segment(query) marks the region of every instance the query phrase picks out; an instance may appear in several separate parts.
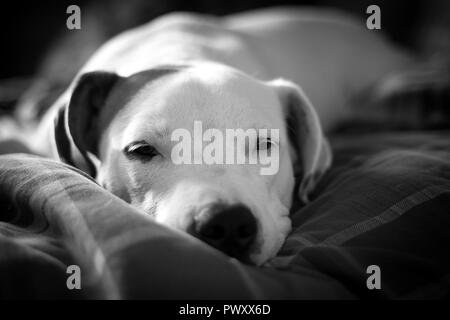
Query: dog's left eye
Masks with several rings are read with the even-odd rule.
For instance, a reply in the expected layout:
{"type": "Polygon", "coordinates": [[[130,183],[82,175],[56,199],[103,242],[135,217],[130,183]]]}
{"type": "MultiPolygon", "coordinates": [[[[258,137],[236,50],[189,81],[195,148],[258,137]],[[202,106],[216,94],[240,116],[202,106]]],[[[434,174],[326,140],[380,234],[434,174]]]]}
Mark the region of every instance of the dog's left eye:
{"type": "Polygon", "coordinates": [[[127,157],[138,157],[143,158],[150,159],[158,155],[159,155],[158,151],[152,146],[144,142],[134,142],[136,143],[132,143],[125,148],[124,152],[127,157]]]}
{"type": "Polygon", "coordinates": [[[257,151],[264,150],[270,150],[272,145],[272,142],[270,138],[264,139],[260,139],[258,136],[257,145],[257,151]]]}

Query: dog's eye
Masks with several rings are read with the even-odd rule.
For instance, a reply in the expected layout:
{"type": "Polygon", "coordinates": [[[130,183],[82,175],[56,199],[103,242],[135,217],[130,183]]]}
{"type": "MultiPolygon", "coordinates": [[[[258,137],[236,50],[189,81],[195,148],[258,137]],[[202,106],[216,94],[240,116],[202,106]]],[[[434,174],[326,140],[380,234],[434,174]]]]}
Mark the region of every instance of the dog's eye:
{"type": "Polygon", "coordinates": [[[130,158],[135,157],[150,159],[158,155],[159,154],[157,150],[152,146],[148,144],[145,142],[134,142],[127,146],[124,150],[125,155],[130,158]]]}
{"type": "Polygon", "coordinates": [[[263,150],[270,150],[272,145],[272,142],[270,138],[262,139],[261,140],[258,136],[257,143],[257,149],[258,151],[263,150]]]}

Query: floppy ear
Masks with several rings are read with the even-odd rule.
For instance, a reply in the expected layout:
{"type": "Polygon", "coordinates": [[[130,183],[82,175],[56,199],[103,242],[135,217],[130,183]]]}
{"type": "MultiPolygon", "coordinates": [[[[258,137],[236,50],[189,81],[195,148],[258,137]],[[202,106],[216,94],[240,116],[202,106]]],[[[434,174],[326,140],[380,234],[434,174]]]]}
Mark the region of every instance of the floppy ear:
{"type": "Polygon", "coordinates": [[[120,78],[117,74],[106,72],[91,72],[82,75],[75,85],[69,102],[65,107],[60,109],[55,122],[55,139],[57,152],[61,160],[85,171],[95,178],[96,175],[96,167],[94,163],[98,152],[99,129],[98,127],[100,114],[107,98],[111,90],[120,78]]]}
{"type": "Polygon", "coordinates": [[[282,79],[270,81],[270,85],[274,87],[279,97],[286,120],[290,140],[296,155],[294,166],[294,171],[296,179],[299,183],[298,190],[298,196],[305,204],[309,201],[308,196],[315,186],[320,178],[331,165],[332,155],[328,142],[324,136],[321,127],[319,119],[311,103],[300,88],[293,83],[282,79]]]}

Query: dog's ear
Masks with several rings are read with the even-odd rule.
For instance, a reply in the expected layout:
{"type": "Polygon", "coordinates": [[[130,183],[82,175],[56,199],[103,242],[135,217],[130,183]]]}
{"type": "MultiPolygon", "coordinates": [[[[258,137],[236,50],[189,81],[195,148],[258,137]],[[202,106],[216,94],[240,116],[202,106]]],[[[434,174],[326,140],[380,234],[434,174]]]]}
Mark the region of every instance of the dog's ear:
{"type": "Polygon", "coordinates": [[[306,204],[309,200],[308,196],[315,186],[322,175],[331,166],[332,154],[328,142],[324,136],[322,130],[318,116],[311,103],[301,89],[292,82],[281,79],[277,79],[269,83],[276,91],[280,100],[286,120],[289,138],[296,156],[294,160],[294,171],[296,179],[298,183],[298,197],[306,204]]]}
{"type": "Polygon", "coordinates": [[[117,74],[108,72],[96,72],[85,73],[79,79],[75,85],[71,95],[69,103],[64,107],[60,109],[55,122],[55,139],[57,152],[61,160],[85,171],[95,178],[96,170],[95,160],[98,154],[98,150],[99,130],[98,125],[101,112],[106,100],[112,89],[117,83],[120,78],[117,74]]]}

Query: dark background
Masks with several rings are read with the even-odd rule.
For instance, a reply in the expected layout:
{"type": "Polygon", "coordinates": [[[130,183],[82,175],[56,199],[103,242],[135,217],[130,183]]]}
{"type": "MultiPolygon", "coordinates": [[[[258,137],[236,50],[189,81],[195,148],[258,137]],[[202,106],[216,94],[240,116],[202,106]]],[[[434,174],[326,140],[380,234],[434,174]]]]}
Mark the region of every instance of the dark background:
{"type": "Polygon", "coordinates": [[[76,69],[102,41],[123,30],[145,22],[158,15],[175,10],[187,10],[221,15],[254,8],[285,4],[296,4],[338,7],[365,18],[368,5],[377,3],[381,8],[382,29],[392,38],[405,46],[424,51],[435,50],[433,42],[433,37],[429,35],[430,29],[440,28],[450,22],[448,1],[428,0],[399,1],[349,0],[345,1],[331,0],[284,1],[270,0],[224,0],[220,1],[206,0],[183,1],[179,0],[137,0],[81,1],[19,1],[2,1],[0,5],[0,37],[2,45],[1,54],[2,66],[0,70],[0,79],[34,74],[38,69],[39,64],[47,54],[63,47],[72,51],[65,62],[68,69],[76,69]],[[80,6],[82,14],[82,30],[66,30],[66,8],[72,4],[80,6]]]}
{"type": "Polygon", "coordinates": [[[88,1],[84,0],[30,1],[17,0],[9,1],[1,0],[0,5],[0,39],[1,43],[0,58],[0,116],[12,114],[23,123],[38,120],[68,86],[77,72],[95,51],[99,47],[109,38],[122,31],[144,23],[162,14],[174,11],[191,11],[219,15],[223,15],[258,8],[280,5],[299,5],[340,8],[359,17],[363,26],[368,16],[366,10],[369,5],[376,4],[381,8],[381,31],[398,44],[406,47],[423,56],[425,60],[438,56],[450,58],[450,1],[440,0],[298,0],[106,0],[88,1]],[[67,7],[74,4],[81,8],[81,30],[67,30],[66,23],[68,16],[67,7]]]}

